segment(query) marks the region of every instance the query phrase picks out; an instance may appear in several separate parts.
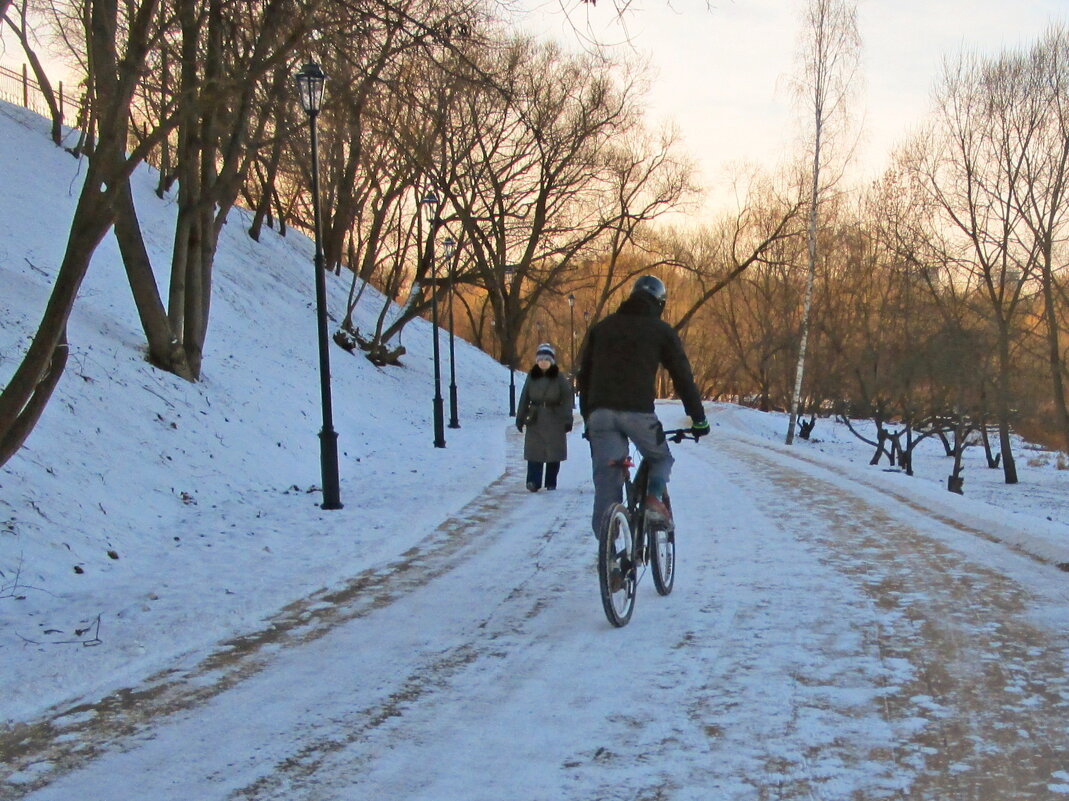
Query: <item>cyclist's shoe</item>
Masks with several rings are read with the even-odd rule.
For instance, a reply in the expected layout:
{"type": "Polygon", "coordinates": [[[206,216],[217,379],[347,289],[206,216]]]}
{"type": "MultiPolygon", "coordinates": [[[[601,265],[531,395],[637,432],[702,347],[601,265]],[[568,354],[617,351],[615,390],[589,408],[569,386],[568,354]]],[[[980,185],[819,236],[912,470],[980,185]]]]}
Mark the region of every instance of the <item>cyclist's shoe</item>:
{"type": "Polygon", "coordinates": [[[527,482],[526,487],[528,491],[532,492],[536,492],[540,489],[539,485],[534,482],[527,482]]]}
{"type": "Polygon", "coordinates": [[[658,528],[670,531],[674,529],[674,524],[670,510],[662,500],[653,495],[647,495],[645,503],[646,524],[652,528],[658,528]]]}

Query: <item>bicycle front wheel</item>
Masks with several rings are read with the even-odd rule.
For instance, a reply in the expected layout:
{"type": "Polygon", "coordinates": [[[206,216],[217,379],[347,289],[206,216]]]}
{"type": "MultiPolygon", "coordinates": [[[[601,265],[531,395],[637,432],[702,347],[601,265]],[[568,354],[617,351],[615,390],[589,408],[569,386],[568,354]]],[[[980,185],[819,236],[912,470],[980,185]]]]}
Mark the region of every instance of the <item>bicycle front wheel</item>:
{"type": "Polygon", "coordinates": [[[674,582],[675,560],[675,533],[658,528],[647,532],[650,543],[650,552],[654,584],[657,591],[660,595],[665,596],[672,592],[674,582]]]}
{"type": "Polygon", "coordinates": [[[634,608],[637,579],[637,560],[634,537],[629,521],[626,506],[616,503],[608,511],[603,521],[599,535],[598,568],[601,596],[605,613],[610,623],[617,628],[629,623],[634,608]]]}

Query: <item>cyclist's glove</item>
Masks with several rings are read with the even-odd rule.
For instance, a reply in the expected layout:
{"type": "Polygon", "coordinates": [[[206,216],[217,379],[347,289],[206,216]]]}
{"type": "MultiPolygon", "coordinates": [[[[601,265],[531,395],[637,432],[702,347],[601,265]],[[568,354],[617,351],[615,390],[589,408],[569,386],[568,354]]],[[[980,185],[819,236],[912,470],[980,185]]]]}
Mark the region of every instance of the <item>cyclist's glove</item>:
{"type": "Polygon", "coordinates": [[[691,431],[697,440],[710,433],[710,426],[708,421],[704,420],[699,423],[696,423],[692,426],[691,431]]]}
{"type": "Polygon", "coordinates": [[[524,424],[523,424],[522,420],[517,420],[516,423],[516,427],[518,431],[522,433],[524,428],[524,424]]]}

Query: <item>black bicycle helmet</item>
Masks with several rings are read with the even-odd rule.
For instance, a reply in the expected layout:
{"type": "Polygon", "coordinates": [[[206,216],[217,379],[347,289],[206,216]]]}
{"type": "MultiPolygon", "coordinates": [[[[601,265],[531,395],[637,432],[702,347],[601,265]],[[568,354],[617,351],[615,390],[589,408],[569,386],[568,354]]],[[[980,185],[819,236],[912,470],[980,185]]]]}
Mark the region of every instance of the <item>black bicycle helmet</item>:
{"type": "Polygon", "coordinates": [[[665,306],[667,295],[666,287],[662,281],[656,277],[651,275],[646,275],[638,278],[632,289],[631,295],[633,296],[641,292],[646,294],[655,300],[662,310],[665,306]]]}

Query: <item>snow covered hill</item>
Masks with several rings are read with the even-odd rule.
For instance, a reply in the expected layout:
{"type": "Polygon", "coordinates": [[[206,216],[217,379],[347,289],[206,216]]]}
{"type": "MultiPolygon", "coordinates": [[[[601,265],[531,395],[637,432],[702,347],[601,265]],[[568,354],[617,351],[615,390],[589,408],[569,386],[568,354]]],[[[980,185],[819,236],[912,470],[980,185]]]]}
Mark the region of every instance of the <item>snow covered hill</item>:
{"type": "MultiPolygon", "coordinates": [[[[96,253],[69,325],[71,357],[62,382],[27,444],[0,472],[0,654],[6,686],[0,697],[0,721],[21,718],[74,693],[99,691],[163,665],[176,653],[213,640],[342,577],[381,554],[402,552],[424,526],[457,509],[503,470],[509,372],[481,351],[457,341],[460,430],[447,430],[447,449],[432,448],[431,421],[433,389],[430,324],[417,319],[403,331],[404,367],[381,368],[332,346],[331,361],[335,425],[339,438],[342,511],[318,509],[320,404],[311,243],[296,231],[283,238],[268,229],[257,244],[246,235],[247,221],[235,211],[221,236],[202,382],[193,385],[152,367],[143,359],[144,341],[115,241],[108,237],[96,253]]],[[[48,297],[81,183],[81,164],[48,142],[43,118],[0,102],[0,380],[5,384],[22,358],[48,297]]],[[[175,203],[155,197],[151,172],[141,169],[133,180],[138,208],[160,286],[165,290],[175,203]]],[[[344,312],[348,279],[327,277],[332,319],[344,312]]],[[[358,312],[377,314],[378,296],[371,289],[358,312]]]]}

